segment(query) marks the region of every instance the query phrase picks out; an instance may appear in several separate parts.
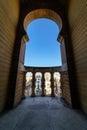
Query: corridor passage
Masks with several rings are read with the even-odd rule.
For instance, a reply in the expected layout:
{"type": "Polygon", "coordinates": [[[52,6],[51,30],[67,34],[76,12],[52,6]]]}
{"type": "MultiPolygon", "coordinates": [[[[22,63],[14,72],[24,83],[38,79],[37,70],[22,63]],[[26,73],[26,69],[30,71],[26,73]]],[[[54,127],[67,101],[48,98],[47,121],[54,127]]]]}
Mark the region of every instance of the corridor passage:
{"type": "Polygon", "coordinates": [[[87,130],[87,120],[86,116],[83,115],[80,111],[74,110],[73,110],[70,108],[68,106],[64,101],[59,98],[55,97],[56,98],[46,97],[37,97],[33,98],[27,98],[22,101],[19,106],[0,117],[0,130],[87,130]]]}

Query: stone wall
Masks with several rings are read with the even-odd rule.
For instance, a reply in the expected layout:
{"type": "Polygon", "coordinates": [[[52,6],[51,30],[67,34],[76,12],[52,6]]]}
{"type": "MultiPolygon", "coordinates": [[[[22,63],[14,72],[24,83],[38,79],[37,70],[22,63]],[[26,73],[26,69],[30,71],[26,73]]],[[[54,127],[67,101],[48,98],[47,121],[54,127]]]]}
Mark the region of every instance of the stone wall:
{"type": "Polygon", "coordinates": [[[25,78],[24,80],[25,76],[24,78],[25,74],[24,63],[24,58],[25,54],[26,44],[23,39],[22,37],[20,51],[19,55],[18,68],[16,81],[15,90],[14,101],[13,106],[15,106],[20,102],[23,97],[24,90],[24,86],[25,78]]]}
{"type": "Polygon", "coordinates": [[[18,105],[18,104],[21,100],[23,96],[24,88],[23,84],[24,86],[23,80],[24,82],[24,72],[18,72],[17,76],[16,87],[15,92],[14,105],[13,103],[14,107],[18,105]]]}
{"type": "Polygon", "coordinates": [[[75,60],[76,72],[77,79],[78,89],[80,104],[81,107],[84,112],[87,113],[87,0],[71,0],[69,4],[68,17],[69,22],[70,26],[71,37],[73,49],[74,56],[75,60]]]}
{"type": "Polygon", "coordinates": [[[69,81],[68,72],[66,71],[62,72],[61,73],[61,86],[62,92],[62,96],[69,105],[72,106],[71,96],[70,91],[70,86],[69,81]]]}
{"type": "Polygon", "coordinates": [[[8,85],[9,75],[11,63],[11,60],[13,49],[15,37],[16,28],[18,20],[19,14],[19,0],[0,0],[0,111],[2,111],[4,109],[5,105],[5,103],[7,96],[8,85]]]}
{"type": "Polygon", "coordinates": [[[63,37],[62,36],[59,42],[60,42],[61,53],[62,61],[61,74],[61,85],[62,93],[62,97],[71,107],[72,105],[71,96],[70,87],[69,78],[68,71],[67,62],[66,51],[65,46],[65,42],[63,37]]]}

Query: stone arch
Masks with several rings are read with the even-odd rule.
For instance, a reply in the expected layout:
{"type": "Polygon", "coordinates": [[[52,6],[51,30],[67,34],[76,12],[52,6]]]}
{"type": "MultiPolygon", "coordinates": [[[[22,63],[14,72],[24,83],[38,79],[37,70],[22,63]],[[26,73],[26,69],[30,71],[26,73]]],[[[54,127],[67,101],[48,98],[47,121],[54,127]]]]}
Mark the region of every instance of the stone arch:
{"type": "Polygon", "coordinates": [[[28,13],[24,19],[24,23],[23,24],[25,32],[27,27],[33,20],[40,18],[47,18],[52,20],[58,25],[59,29],[60,32],[62,28],[62,20],[60,16],[54,11],[50,9],[37,9],[35,10],[34,10],[29,13],[28,13]]]}
{"type": "MultiPolygon", "coordinates": [[[[39,18],[47,18],[54,21],[58,26],[59,28],[59,33],[57,37],[57,40],[58,42],[59,40],[61,47],[64,42],[64,46],[66,42],[67,44],[67,39],[66,35],[67,37],[66,29],[64,29],[64,26],[67,24],[64,24],[64,19],[61,14],[61,17],[60,14],[59,14],[53,10],[49,9],[36,9],[34,10],[29,12],[25,17],[23,23],[24,30],[26,31],[27,26],[34,20],[38,19],[39,18]]],[[[61,81],[63,76],[64,76],[64,71],[65,73],[65,77],[67,77],[68,81],[69,84],[68,73],[68,68],[66,63],[67,63],[67,60],[65,59],[66,61],[64,63],[66,64],[62,65],[61,69],[62,73],[61,74],[61,81]]],[[[63,92],[64,92],[63,96],[66,101],[70,103],[68,104],[72,104],[71,99],[70,87],[71,86],[67,85],[69,92],[68,92],[70,96],[70,101],[67,100],[69,100],[67,95],[67,98],[66,96],[67,94],[65,88],[66,88],[63,82],[64,88],[63,86],[64,90],[63,92]]],[[[52,95],[54,90],[53,89],[52,87],[52,94],[50,95],[54,96],[52,95]]],[[[34,88],[33,90],[33,96],[34,94],[34,88]]],[[[65,52],[67,51],[65,47],[64,50],[65,48],[65,52]]],[[[65,82],[66,84],[66,81],[62,81],[65,82]]],[[[51,80],[53,79],[52,77],[51,80]]],[[[62,51],[61,52],[62,54],[62,51]]]]}

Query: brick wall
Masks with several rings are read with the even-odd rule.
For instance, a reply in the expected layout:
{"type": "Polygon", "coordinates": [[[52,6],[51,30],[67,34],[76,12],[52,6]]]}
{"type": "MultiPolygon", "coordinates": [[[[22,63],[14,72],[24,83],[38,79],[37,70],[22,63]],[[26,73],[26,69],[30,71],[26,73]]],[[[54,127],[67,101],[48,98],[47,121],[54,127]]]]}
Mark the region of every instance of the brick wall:
{"type": "Polygon", "coordinates": [[[62,68],[61,77],[61,86],[62,92],[62,96],[65,100],[66,102],[72,106],[71,96],[70,89],[69,78],[68,73],[67,60],[66,56],[65,43],[63,38],[62,36],[61,45],[60,43],[61,47],[60,45],[61,51],[62,61],[62,65],[61,70],[62,68]]]}
{"type": "Polygon", "coordinates": [[[24,72],[20,72],[19,70],[17,77],[16,85],[15,94],[14,102],[14,106],[18,105],[18,104],[21,100],[23,96],[23,95],[24,85],[23,87],[24,83],[23,84],[24,78],[23,80],[24,76],[24,72]]]}
{"type": "Polygon", "coordinates": [[[66,102],[72,106],[71,97],[70,90],[70,86],[69,81],[68,72],[66,71],[62,72],[61,73],[61,86],[62,92],[62,96],[66,101],[66,102]]]}
{"type": "Polygon", "coordinates": [[[69,23],[70,25],[71,37],[73,48],[74,55],[75,61],[76,71],[78,87],[79,98],[81,107],[84,112],[87,113],[87,0],[71,0],[69,4],[68,17],[69,23]]]}
{"type": "Polygon", "coordinates": [[[17,0],[0,0],[0,111],[2,111],[3,110],[5,106],[5,102],[7,97],[7,94],[9,74],[11,62],[11,58],[13,50],[15,35],[16,28],[18,20],[19,14],[19,1],[17,0]]]}
{"type": "Polygon", "coordinates": [[[24,63],[24,58],[25,54],[26,44],[23,39],[22,37],[20,51],[19,56],[19,60],[18,69],[16,82],[15,91],[14,102],[14,106],[16,106],[21,100],[23,98],[24,88],[25,76],[24,78],[25,74],[24,63]]]}

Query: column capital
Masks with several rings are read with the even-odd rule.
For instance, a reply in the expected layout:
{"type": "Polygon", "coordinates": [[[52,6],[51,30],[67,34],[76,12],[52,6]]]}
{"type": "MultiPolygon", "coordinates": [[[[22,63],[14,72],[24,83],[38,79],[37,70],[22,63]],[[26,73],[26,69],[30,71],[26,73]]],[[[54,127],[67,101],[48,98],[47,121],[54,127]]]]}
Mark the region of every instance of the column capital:
{"type": "Polygon", "coordinates": [[[24,36],[23,34],[23,40],[25,44],[28,40],[29,42],[29,38],[27,34],[25,34],[24,36]]]}
{"type": "Polygon", "coordinates": [[[59,35],[57,39],[58,42],[62,43],[64,40],[63,36],[61,35],[59,35]]]}

